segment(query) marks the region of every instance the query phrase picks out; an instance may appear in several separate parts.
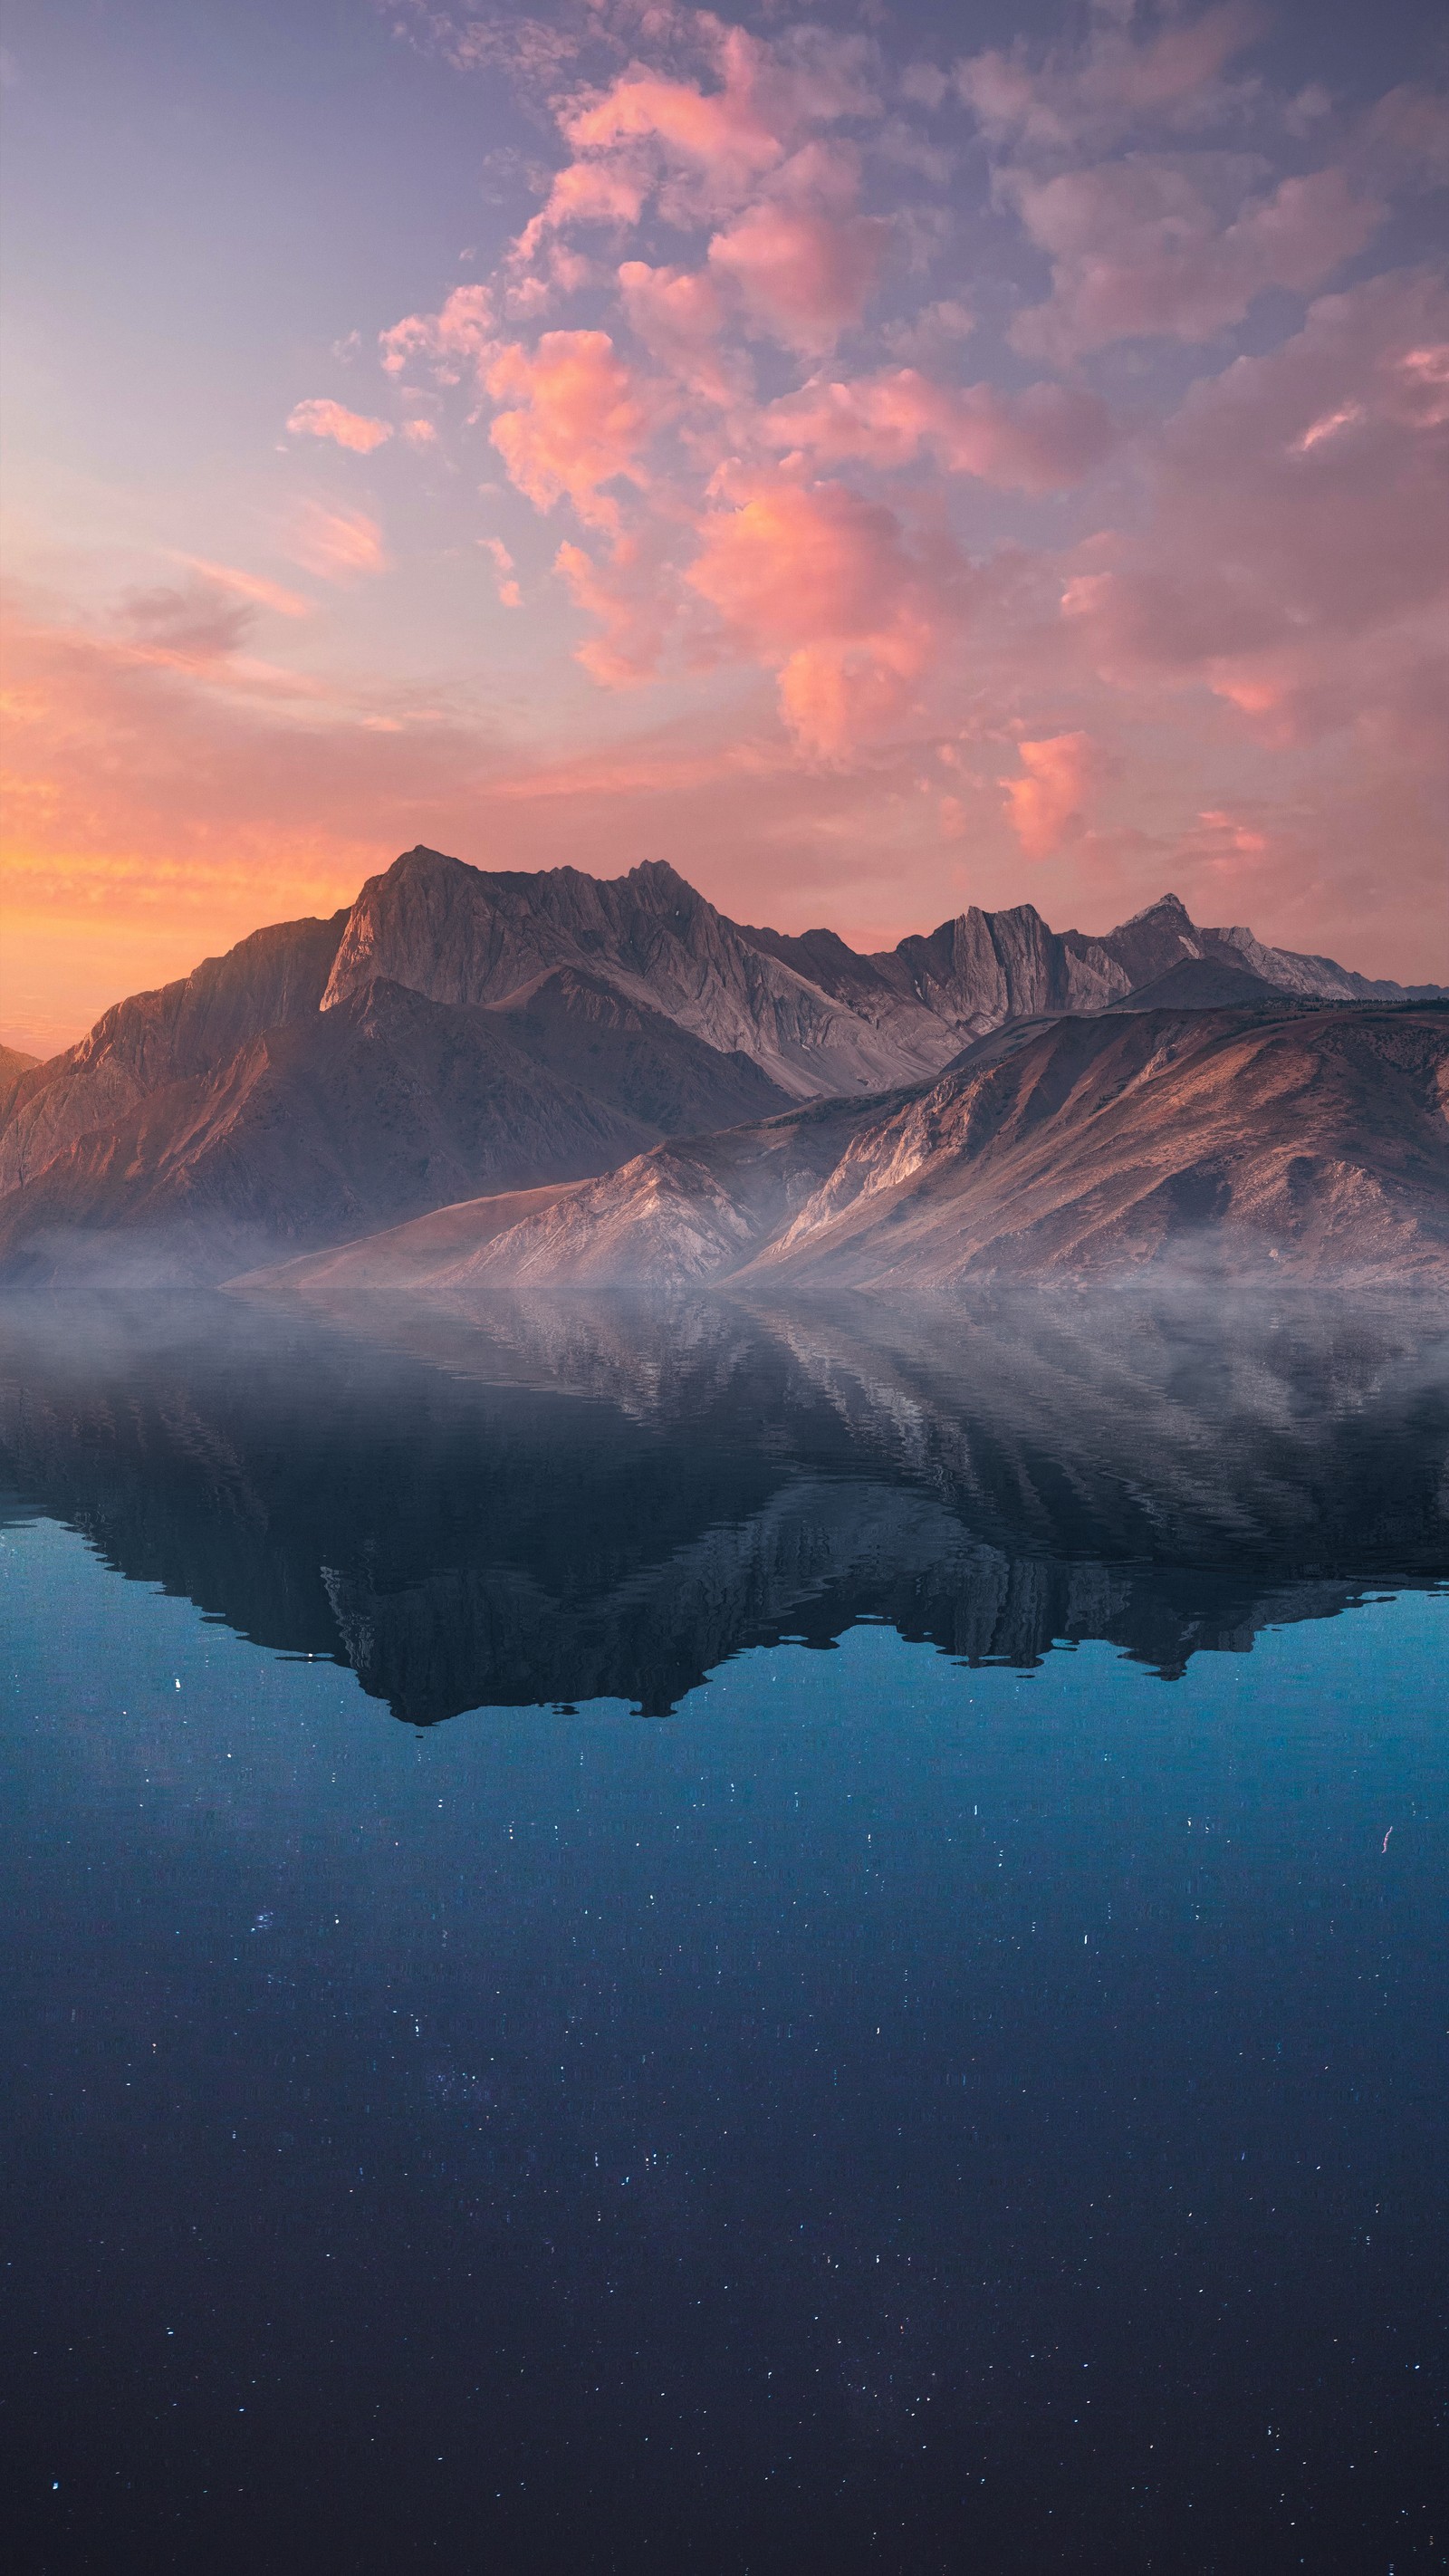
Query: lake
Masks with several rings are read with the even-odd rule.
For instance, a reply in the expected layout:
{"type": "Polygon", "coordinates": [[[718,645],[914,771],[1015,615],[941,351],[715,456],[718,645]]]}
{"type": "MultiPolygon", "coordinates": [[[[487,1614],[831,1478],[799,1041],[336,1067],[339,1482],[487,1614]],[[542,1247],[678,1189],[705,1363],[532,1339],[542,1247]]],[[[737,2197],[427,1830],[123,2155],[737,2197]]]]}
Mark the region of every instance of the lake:
{"type": "Polygon", "coordinates": [[[1448,1373],[1424,1318],[1070,1305],[941,1323],[747,1315],[719,1304],[334,1324],[215,1298],[127,1316],[15,1307],[0,1375],[5,1742],[8,2520],[26,2569],[639,2571],[1045,2571],[1406,2571],[1449,2561],[1448,1373]]]}

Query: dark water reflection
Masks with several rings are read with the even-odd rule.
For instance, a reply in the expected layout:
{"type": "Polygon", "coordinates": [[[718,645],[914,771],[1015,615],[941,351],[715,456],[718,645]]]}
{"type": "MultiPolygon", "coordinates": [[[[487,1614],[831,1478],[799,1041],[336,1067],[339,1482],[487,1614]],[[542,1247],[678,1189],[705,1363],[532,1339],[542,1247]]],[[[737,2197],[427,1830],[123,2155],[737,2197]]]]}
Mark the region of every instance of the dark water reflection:
{"type": "Polygon", "coordinates": [[[504,2576],[1289,2576],[1381,2576],[1444,2566],[1449,2535],[1449,1731],[1444,1722],[1446,1376],[1425,1318],[1038,1310],[941,1331],[708,1308],[499,1316],[490,1335],[376,1317],[371,1338],[214,1299],[171,1314],[12,1313],[3,1378],[0,1876],[11,1895],[0,1981],[5,2156],[3,2531],[26,2575],[380,2576],[434,2567],[504,2576]]]}
{"type": "Polygon", "coordinates": [[[14,1332],[0,1418],[0,1468],[24,1505],[69,1521],[123,1573],[185,1595],[256,1643],[344,1662],[400,1718],[424,1726],[479,1705],[575,1704],[604,1695],[664,1715],[729,1654],[789,1636],[825,1646],[866,1618],[974,1664],[1032,1667],[1056,1645],[1101,1638],[1169,1677],[1201,1650],[1246,1651],[1265,1625],[1334,1615],[1376,1585],[1432,1581],[1445,1572],[1449,1364],[1427,1320],[1295,1311],[1210,1318],[1116,1303],[862,1336],[858,1317],[754,1318],[719,1304],[500,1312],[490,1332],[416,1321],[372,1341],[215,1299],[152,1325],[150,1346],[36,1318],[14,1332]]]}

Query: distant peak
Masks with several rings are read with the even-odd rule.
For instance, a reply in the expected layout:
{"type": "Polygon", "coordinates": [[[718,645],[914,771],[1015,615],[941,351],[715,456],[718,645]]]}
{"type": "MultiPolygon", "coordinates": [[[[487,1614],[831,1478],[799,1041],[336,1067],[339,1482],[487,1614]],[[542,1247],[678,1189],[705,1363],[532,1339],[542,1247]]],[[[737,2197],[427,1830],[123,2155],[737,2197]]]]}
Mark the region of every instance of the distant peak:
{"type": "Polygon", "coordinates": [[[1150,920],[1165,918],[1193,927],[1192,919],[1186,907],[1175,893],[1168,892],[1126,919],[1119,927],[1125,929],[1150,920]]]}
{"type": "Polygon", "coordinates": [[[461,860],[421,843],[402,853],[368,880],[368,885],[390,887],[422,879],[454,878],[462,874],[477,875],[477,871],[461,860]]]}
{"type": "Polygon", "coordinates": [[[698,900],[697,891],[669,862],[661,860],[647,860],[636,864],[628,873],[631,878],[655,889],[669,891],[678,891],[698,900]]]}
{"type": "Polygon", "coordinates": [[[400,869],[421,863],[452,868],[461,868],[467,864],[453,856],[436,850],[425,844],[419,844],[401,854],[392,864],[392,869],[400,869]]]}

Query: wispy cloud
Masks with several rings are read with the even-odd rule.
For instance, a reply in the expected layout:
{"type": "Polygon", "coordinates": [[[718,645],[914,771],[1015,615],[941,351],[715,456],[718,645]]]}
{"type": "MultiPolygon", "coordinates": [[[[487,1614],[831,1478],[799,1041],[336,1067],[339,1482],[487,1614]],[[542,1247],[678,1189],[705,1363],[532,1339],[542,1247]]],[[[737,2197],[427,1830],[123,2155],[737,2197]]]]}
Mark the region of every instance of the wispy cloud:
{"type": "Polygon", "coordinates": [[[379,525],[364,512],[309,499],[298,508],[286,538],[286,551],[296,563],[327,581],[341,581],[384,570],[386,561],[379,525]]]}
{"type": "Polygon", "coordinates": [[[224,589],[289,619],[305,618],[313,613],[313,603],[296,592],[262,576],[192,555],[182,555],[179,559],[195,572],[224,589]]]}

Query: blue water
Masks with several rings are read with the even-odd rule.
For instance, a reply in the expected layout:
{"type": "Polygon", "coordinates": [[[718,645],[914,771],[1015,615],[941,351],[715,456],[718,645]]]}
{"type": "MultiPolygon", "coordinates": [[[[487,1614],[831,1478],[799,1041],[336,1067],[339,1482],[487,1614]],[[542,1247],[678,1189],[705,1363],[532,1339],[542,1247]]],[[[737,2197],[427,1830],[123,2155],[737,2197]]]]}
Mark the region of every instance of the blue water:
{"type": "Polygon", "coordinates": [[[1257,1624],[1250,1651],[1194,1653],[1173,1682],[1103,1641],[1049,1654],[1034,1671],[971,1665],[861,1616],[831,1649],[747,1645],[658,1718],[611,1698],[558,1710],[480,1707],[420,1734],[336,1662],[249,1639],[151,1580],[130,1580],[44,1512],[3,1533],[8,2224],[5,2237],[7,2524],[26,2570],[337,2571],[856,2571],[1309,2571],[1369,2576],[1449,2564],[1449,1825],[1448,1599],[1420,1589],[1257,1624]]]}

